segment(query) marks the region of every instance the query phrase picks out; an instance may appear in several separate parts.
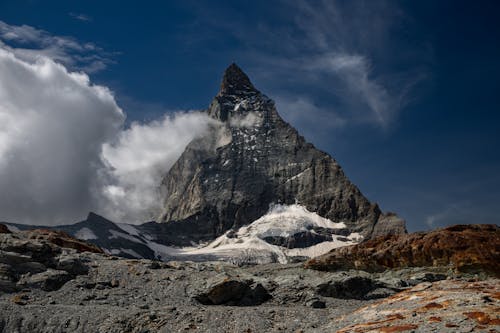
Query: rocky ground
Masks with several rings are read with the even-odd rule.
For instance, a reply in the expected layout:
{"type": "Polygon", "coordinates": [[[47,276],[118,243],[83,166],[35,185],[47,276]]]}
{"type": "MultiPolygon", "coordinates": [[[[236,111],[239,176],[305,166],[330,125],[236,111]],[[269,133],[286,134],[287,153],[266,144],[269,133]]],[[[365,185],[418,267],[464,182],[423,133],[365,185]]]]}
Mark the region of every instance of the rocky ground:
{"type": "Polygon", "coordinates": [[[52,231],[26,231],[12,234],[5,230],[0,236],[0,332],[308,332],[481,332],[495,332],[499,330],[500,291],[498,279],[480,274],[456,273],[452,266],[390,270],[374,273],[353,270],[330,272],[304,268],[302,263],[282,265],[274,264],[240,267],[218,262],[197,263],[123,259],[99,253],[99,249],[52,231]]]}

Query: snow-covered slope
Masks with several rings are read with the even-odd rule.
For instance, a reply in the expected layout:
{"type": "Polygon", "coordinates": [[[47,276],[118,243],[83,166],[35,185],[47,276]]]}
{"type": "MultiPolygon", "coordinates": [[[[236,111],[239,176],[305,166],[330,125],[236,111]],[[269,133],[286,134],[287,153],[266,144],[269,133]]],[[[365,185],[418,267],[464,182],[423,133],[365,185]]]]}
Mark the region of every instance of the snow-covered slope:
{"type": "Polygon", "coordinates": [[[220,260],[225,260],[240,263],[261,263],[274,262],[287,263],[295,257],[313,257],[327,252],[334,248],[355,244],[363,238],[355,232],[346,236],[341,235],[346,227],[344,223],[335,223],[316,214],[299,205],[275,205],[263,216],[249,225],[243,227],[236,231],[231,230],[207,245],[196,249],[187,249],[182,253],[187,256],[206,255],[211,256],[220,260]],[[283,244],[293,244],[298,234],[303,239],[308,236],[316,244],[309,244],[305,242],[298,242],[297,247],[283,246],[283,244]],[[321,231],[325,241],[314,240],[315,236],[319,236],[321,231]]]}
{"type": "MultiPolygon", "coordinates": [[[[358,233],[349,233],[344,223],[335,223],[312,212],[308,211],[304,206],[296,205],[273,205],[266,214],[252,223],[237,230],[230,230],[210,243],[189,247],[173,247],[162,244],[157,239],[158,235],[146,231],[139,225],[132,225],[111,222],[95,214],[90,214],[86,220],[73,225],[59,226],[53,228],[62,230],[74,236],[96,244],[103,248],[107,253],[132,258],[158,258],[164,260],[188,260],[197,261],[220,260],[231,262],[238,264],[266,263],[275,262],[284,263],[303,258],[308,258],[318,256],[338,247],[355,244],[363,238],[358,233]]],[[[25,228],[29,226],[8,224],[9,228],[21,227],[25,228]]]]}

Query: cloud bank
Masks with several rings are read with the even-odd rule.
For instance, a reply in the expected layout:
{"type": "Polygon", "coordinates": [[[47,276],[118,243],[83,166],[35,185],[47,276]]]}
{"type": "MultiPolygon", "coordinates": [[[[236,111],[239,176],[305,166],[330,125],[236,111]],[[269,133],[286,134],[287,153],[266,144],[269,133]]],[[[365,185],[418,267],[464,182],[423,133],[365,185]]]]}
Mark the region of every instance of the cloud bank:
{"type": "Polygon", "coordinates": [[[0,219],[5,220],[35,223],[61,223],[85,215],[90,207],[94,206],[92,193],[98,185],[96,176],[103,165],[99,157],[102,143],[112,139],[120,129],[124,120],[124,114],[117,105],[112,94],[107,88],[91,84],[88,76],[80,73],[70,73],[62,65],[42,56],[34,63],[29,63],[20,59],[10,52],[0,48],[0,189],[0,219]]]}
{"type": "Polygon", "coordinates": [[[134,123],[128,128],[124,128],[125,115],[117,104],[111,91],[105,87],[92,84],[87,74],[70,72],[63,66],[44,56],[38,56],[34,62],[29,62],[10,51],[0,48],[0,189],[0,221],[51,225],[72,223],[84,218],[91,209],[117,221],[137,223],[154,216],[160,203],[156,191],[162,176],[178,158],[187,144],[193,139],[206,133],[209,123],[208,116],[196,112],[181,113],[145,124],[134,123]]]}
{"type": "Polygon", "coordinates": [[[189,142],[196,138],[208,134],[209,125],[215,122],[204,113],[196,112],[184,113],[180,112],[172,116],[165,116],[162,120],[153,121],[147,124],[134,123],[127,129],[119,133],[114,143],[105,143],[103,147],[102,156],[107,166],[107,180],[101,190],[106,203],[101,209],[104,215],[117,221],[142,222],[156,218],[161,210],[161,198],[159,188],[162,178],[180,156],[189,142]]]}

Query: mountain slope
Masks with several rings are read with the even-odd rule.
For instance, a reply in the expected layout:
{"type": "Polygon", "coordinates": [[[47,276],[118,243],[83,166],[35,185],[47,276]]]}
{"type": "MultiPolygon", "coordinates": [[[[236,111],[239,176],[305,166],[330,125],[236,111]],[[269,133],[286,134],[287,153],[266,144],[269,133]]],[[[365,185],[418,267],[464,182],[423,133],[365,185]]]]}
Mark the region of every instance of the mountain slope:
{"type": "Polygon", "coordinates": [[[180,158],[168,172],[162,182],[162,189],[165,194],[164,211],[158,221],[170,223],[169,229],[178,236],[178,244],[185,244],[184,240],[197,241],[206,241],[214,239],[230,229],[237,229],[254,221],[264,215],[272,204],[283,204],[290,205],[298,203],[308,210],[335,222],[344,223],[349,231],[359,233],[366,238],[371,236],[378,221],[383,220],[384,226],[376,230],[376,234],[405,233],[404,222],[398,218],[387,219],[378,206],[364,197],[356,186],[349,181],[335,160],[309,143],[291,126],[280,117],[272,100],[258,91],[237,65],[233,64],[225,71],[220,90],[206,112],[221,123],[221,127],[214,127],[209,137],[195,140],[189,144],[180,158]]]}

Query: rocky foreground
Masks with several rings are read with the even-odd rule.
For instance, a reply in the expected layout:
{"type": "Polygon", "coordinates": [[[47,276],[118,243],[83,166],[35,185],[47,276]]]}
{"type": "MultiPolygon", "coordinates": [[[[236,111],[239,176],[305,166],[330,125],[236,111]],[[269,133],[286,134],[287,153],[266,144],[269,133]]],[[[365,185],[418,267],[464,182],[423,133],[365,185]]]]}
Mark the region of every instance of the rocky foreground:
{"type": "MultiPolygon", "coordinates": [[[[0,225],[0,332],[311,332],[497,332],[500,328],[500,282],[490,271],[458,271],[453,264],[430,267],[397,267],[369,272],[350,269],[329,271],[304,268],[302,263],[285,265],[273,264],[241,267],[219,262],[194,263],[190,262],[165,262],[124,259],[103,254],[97,247],[70,237],[63,233],[45,230],[34,230],[11,233],[0,225]]],[[[499,244],[487,239],[493,250],[498,255],[499,244]]],[[[498,267],[498,261],[490,264],[498,267]]]]}

